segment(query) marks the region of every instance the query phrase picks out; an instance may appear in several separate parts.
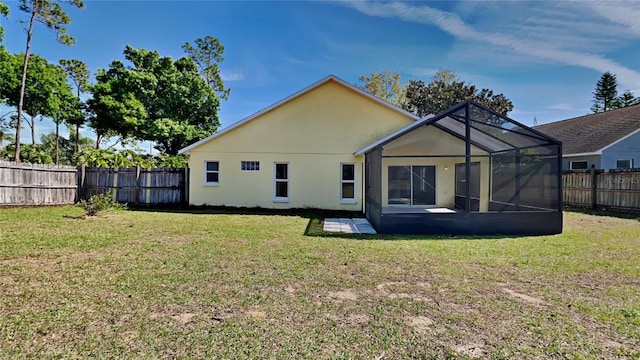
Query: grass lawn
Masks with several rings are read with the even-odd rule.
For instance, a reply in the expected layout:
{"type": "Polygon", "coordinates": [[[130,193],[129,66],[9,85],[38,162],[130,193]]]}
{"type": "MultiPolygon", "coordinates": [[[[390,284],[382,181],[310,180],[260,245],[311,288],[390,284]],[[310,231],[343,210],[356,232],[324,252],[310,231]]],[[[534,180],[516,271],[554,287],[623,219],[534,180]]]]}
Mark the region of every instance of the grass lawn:
{"type": "Polygon", "coordinates": [[[568,212],[565,216],[565,231],[563,235],[513,238],[454,238],[367,236],[336,236],[322,233],[319,218],[297,216],[131,211],[117,211],[100,218],[81,218],[82,211],[73,207],[0,209],[0,358],[187,358],[362,358],[366,359],[447,358],[640,358],[640,219],[625,219],[568,212]]]}

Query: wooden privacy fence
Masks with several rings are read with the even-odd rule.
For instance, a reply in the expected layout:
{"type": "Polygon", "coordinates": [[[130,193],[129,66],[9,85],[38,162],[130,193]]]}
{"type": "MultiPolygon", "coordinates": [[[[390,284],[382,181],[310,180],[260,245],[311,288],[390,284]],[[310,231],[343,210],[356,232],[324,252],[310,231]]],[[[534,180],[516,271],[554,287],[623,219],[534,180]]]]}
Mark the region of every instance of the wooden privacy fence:
{"type": "Polygon", "coordinates": [[[187,203],[188,195],[188,168],[147,169],[141,168],[91,168],[68,166],[45,165],[0,161],[0,205],[15,206],[72,204],[80,200],[87,199],[96,194],[112,192],[116,201],[127,203],[131,206],[156,205],[182,205],[187,203]]]}
{"type": "Polygon", "coordinates": [[[116,201],[133,205],[158,205],[187,204],[187,187],[188,169],[184,168],[144,169],[145,168],[78,168],[78,187],[81,198],[87,199],[96,194],[106,193],[111,191],[116,201]]]}
{"type": "MultiPolygon", "coordinates": [[[[0,205],[14,206],[29,205],[49,205],[72,204],[79,200],[86,199],[95,194],[113,191],[115,200],[128,203],[132,206],[155,205],[187,205],[189,173],[187,168],[163,169],[124,168],[120,169],[46,165],[0,161],[0,205]]],[[[604,171],[592,169],[585,171],[564,171],[563,176],[563,197],[565,205],[584,207],[604,207],[640,211],[640,169],[604,171]]],[[[523,193],[521,197],[529,199],[529,194],[523,193]]],[[[539,200],[543,200],[547,196],[542,196],[539,200]]]]}
{"type": "Polygon", "coordinates": [[[9,162],[0,160],[0,205],[54,205],[74,203],[77,197],[77,168],[73,166],[60,166],[9,162]]]}
{"type": "Polygon", "coordinates": [[[611,170],[607,172],[600,170],[591,169],[586,171],[565,171],[563,174],[563,189],[564,205],[583,207],[604,207],[640,211],[640,169],[622,170],[611,170]]]}

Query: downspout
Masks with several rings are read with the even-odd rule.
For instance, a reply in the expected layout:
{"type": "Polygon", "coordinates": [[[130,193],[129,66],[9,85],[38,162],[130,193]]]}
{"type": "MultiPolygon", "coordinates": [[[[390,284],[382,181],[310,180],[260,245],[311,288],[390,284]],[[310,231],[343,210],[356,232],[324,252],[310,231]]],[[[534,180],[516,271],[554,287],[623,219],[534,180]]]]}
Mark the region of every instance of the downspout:
{"type": "Polygon", "coordinates": [[[558,151],[557,158],[558,156],[557,166],[558,172],[557,176],[558,180],[557,188],[558,192],[558,211],[562,213],[563,207],[563,172],[562,168],[563,164],[562,155],[562,144],[561,142],[558,146],[558,151]]]}
{"type": "Polygon", "coordinates": [[[379,180],[378,181],[378,192],[378,196],[377,201],[379,206],[380,222],[381,224],[382,220],[383,198],[382,190],[383,186],[382,187],[383,182],[382,173],[382,154],[383,148],[379,146],[378,151],[378,165],[377,169],[378,174],[377,175],[379,180]]]}
{"type": "Polygon", "coordinates": [[[521,166],[521,153],[519,148],[517,148],[515,154],[516,154],[515,163],[515,189],[514,200],[516,207],[516,211],[519,211],[520,199],[520,188],[521,166]]]}
{"type": "Polygon", "coordinates": [[[469,103],[467,103],[465,107],[465,151],[466,159],[465,163],[466,171],[465,178],[466,176],[466,193],[465,204],[466,212],[469,213],[471,208],[471,196],[470,198],[471,190],[470,174],[471,170],[471,145],[470,138],[471,134],[470,117],[469,113],[470,109],[469,103]]]}
{"type": "Polygon", "coordinates": [[[361,177],[362,181],[361,186],[361,210],[364,215],[368,220],[368,215],[366,209],[368,203],[366,198],[367,190],[367,174],[366,170],[367,164],[367,155],[365,152],[364,157],[362,164],[362,169],[361,173],[362,173],[361,177]]]}

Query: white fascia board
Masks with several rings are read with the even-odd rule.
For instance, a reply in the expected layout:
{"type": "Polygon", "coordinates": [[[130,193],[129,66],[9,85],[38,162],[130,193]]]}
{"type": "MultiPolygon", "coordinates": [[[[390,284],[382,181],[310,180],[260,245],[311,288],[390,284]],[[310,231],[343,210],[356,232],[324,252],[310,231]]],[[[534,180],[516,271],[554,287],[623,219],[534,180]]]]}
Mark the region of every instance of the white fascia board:
{"type": "Polygon", "coordinates": [[[245,118],[227,127],[220,131],[213,134],[178,151],[179,154],[189,153],[190,150],[226,133],[274,109],[330,81],[334,81],[346,87],[355,92],[360,94],[381,105],[391,109],[415,120],[419,120],[419,117],[392,104],[376,97],[356,87],[333,75],[328,75],[328,76],[281,100],[245,118]]]}
{"type": "Polygon", "coordinates": [[[591,156],[599,156],[603,153],[600,152],[602,151],[600,150],[596,152],[584,153],[566,154],[562,154],[563,157],[572,157],[591,156]]]}

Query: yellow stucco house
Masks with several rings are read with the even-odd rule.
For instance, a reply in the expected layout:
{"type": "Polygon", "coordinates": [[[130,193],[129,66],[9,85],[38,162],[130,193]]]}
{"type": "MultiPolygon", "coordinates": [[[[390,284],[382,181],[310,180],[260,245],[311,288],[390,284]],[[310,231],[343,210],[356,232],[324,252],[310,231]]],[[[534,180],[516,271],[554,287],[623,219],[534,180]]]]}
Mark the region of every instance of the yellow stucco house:
{"type": "Polygon", "coordinates": [[[443,113],[421,119],[412,114],[381,100],[334,76],[329,76],[237,123],[181,150],[189,159],[189,204],[194,205],[275,208],[312,208],[363,212],[379,233],[556,233],[561,231],[562,222],[560,185],[561,143],[472,102],[463,103],[443,113]]]}

